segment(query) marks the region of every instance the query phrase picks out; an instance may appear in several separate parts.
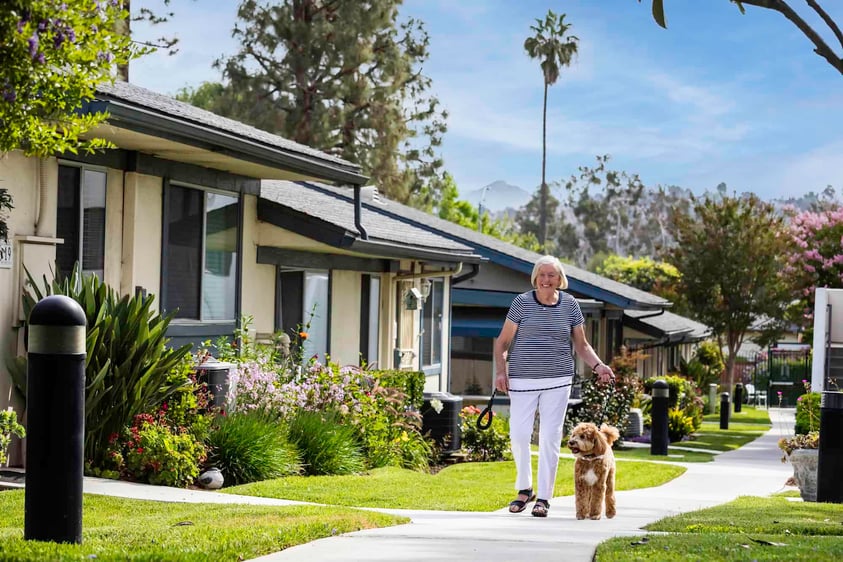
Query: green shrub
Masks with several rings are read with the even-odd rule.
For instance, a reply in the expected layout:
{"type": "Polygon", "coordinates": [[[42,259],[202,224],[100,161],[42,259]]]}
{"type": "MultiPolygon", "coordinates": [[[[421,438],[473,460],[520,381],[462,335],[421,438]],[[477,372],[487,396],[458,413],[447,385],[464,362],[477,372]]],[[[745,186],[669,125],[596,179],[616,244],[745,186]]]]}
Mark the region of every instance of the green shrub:
{"type": "Polygon", "coordinates": [[[110,449],[107,456],[110,469],[118,471],[120,475],[128,479],[158,485],[185,487],[193,482],[199,473],[199,467],[205,458],[205,447],[186,431],[174,431],[161,419],[146,413],[135,416],[134,423],[120,434],[112,436],[110,449]]]}
{"type": "Polygon", "coordinates": [[[476,406],[465,406],[460,413],[461,448],[467,455],[468,460],[484,462],[505,460],[510,454],[509,426],[508,419],[503,416],[492,413],[491,425],[485,430],[477,429],[477,420],[481,412],[476,406]]]}
{"type": "Polygon", "coordinates": [[[819,430],[820,412],[821,393],[814,392],[810,392],[802,395],[797,399],[795,417],[795,434],[800,435],[808,434],[819,430]]]}
{"type": "Polygon", "coordinates": [[[0,468],[7,462],[7,451],[10,444],[12,435],[15,435],[22,439],[27,434],[25,429],[17,420],[17,413],[10,407],[6,410],[0,410],[0,468]]]}
{"type": "Polygon", "coordinates": [[[656,378],[650,378],[644,381],[644,388],[648,393],[652,393],[652,387],[656,380],[664,380],[668,385],[669,392],[668,405],[668,410],[678,409],[691,420],[692,428],[691,433],[698,430],[701,426],[704,414],[704,402],[698,391],[696,384],[692,381],[676,375],[667,375],[667,376],[656,378]]]}
{"type": "Polygon", "coordinates": [[[300,453],[306,475],[339,475],[361,473],[365,468],[365,458],[357,441],[355,428],[341,422],[340,417],[331,412],[300,411],[289,421],[288,438],[300,453]]]}
{"type": "Polygon", "coordinates": [[[170,379],[170,373],[190,351],[189,344],[175,350],[167,347],[168,339],[165,335],[173,313],[163,316],[152,310],[153,296],[126,296],[119,298],[117,292],[93,275],[83,276],[77,262],[70,276],[50,283],[44,276],[43,289],[39,289],[27,270],[28,291],[24,298],[24,310],[27,317],[37,302],[50,294],[59,294],[71,297],[80,304],[87,318],[86,357],[85,440],[84,450],[86,461],[92,467],[102,466],[109,446],[109,438],[131,424],[136,415],[156,410],[189,381],[185,378],[170,379]]]}
{"type": "Polygon", "coordinates": [[[644,353],[635,351],[630,353],[623,347],[620,353],[613,358],[611,366],[615,375],[614,380],[604,383],[599,382],[598,378],[594,377],[583,382],[581,396],[584,404],[566,416],[565,425],[566,435],[579,422],[590,422],[599,425],[605,423],[617,427],[622,434],[628,423],[629,411],[640,389],[640,382],[636,369],[637,362],[647,357],[644,353]]]}
{"type": "Polygon", "coordinates": [[[302,467],[297,450],[287,439],[285,428],[277,421],[258,413],[243,413],[218,417],[209,434],[207,441],[209,452],[207,464],[217,468],[223,473],[225,486],[243,484],[302,473],[302,467]]]}
{"type": "Polygon", "coordinates": [[[685,437],[693,433],[694,429],[693,419],[687,415],[681,410],[673,408],[668,411],[668,436],[670,442],[676,442],[680,441],[685,437]]]}

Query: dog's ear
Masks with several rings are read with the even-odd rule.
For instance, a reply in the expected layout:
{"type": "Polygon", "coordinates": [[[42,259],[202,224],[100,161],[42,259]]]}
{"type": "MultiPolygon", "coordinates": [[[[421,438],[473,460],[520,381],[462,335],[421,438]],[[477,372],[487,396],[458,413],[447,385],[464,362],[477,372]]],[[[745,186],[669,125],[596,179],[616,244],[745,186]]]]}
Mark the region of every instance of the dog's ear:
{"type": "Polygon", "coordinates": [[[610,446],[604,434],[595,427],[590,437],[593,444],[592,453],[596,455],[603,455],[610,446]]]}
{"type": "Polygon", "coordinates": [[[617,428],[604,423],[601,426],[600,431],[605,437],[609,446],[611,446],[614,442],[618,440],[620,436],[619,430],[617,428]]]}

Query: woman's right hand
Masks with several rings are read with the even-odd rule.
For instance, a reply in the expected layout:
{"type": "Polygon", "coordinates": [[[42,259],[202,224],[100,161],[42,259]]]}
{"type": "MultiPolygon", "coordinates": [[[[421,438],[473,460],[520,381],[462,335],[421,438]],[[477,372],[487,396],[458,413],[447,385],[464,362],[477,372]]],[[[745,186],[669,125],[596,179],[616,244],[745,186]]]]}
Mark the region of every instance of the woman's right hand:
{"type": "Polygon", "coordinates": [[[496,375],[495,382],[495,388],[500,392],[504,392],[504,393],[508,392],[509,388],[508,383],[508,377],[506,373],[500,373],[496,375]]]}

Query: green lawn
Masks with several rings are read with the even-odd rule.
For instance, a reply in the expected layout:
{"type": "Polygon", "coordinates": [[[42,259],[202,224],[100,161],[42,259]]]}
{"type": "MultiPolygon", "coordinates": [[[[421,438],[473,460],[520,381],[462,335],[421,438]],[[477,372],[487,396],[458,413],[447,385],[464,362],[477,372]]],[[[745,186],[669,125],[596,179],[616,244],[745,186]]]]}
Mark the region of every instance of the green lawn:
{"type": "MultiPolygon", "coordinates": [[[[433,475],[394,468],[377,469],[366,475],[342,476],[289,477],[226,488],[223,492],[348,506],[435,510],[492,511],[505,507],[514,497],[513,485],[515,470],[513,462],[491,462],[487,463],[463,463],[450,466],[433,475]]],[[[617,490],[625,490],[658,486],[684,473],[686,469],[678,465],[629,462],[617,476],[617,490]]],[[[560,459],[555,489],[556,495],[573,495],[573,459],[560,459]]]]}
{"type": "MultiPolygon", "coordinates": [[[[742,405],[742,410],[738,413],[732,411],[729,420],[729,427],[731,428],[733,424],[740,424],[744,423],[766,425],[768,430],[771,424],[769,416],[769,411],[766,409],[759,409],[753,406],[742,405]]],[[[704,416],[704,421],[719,424],[720,416],[719,412],[712,414],[708,414],[704,416]]]]}
{"type": "Polygon", "coordinates": [[[24,490],[0,491],[0,561],[57,561],[95,559],[99,561],[239,561],[253,558],[333,535],[364,529],[389,526],[408,522],[406,518],[368,511],[339,507],[327,509],[314,506],[261,506],[172,503],[136,500],[86,494],[83,499],[83,534],[81,546],[24,540],[24,490]]]}
{"type": "Polygon", "coordinates": [[[843,505],[792,501],[783,496],[765,497],[742,497],[724,505],[663,519],[644,528],[657,534],[650,534],[643,538],[617,538],[604,542],[598,547],[595,560],[748,560],[843,560],[843,505]]]}

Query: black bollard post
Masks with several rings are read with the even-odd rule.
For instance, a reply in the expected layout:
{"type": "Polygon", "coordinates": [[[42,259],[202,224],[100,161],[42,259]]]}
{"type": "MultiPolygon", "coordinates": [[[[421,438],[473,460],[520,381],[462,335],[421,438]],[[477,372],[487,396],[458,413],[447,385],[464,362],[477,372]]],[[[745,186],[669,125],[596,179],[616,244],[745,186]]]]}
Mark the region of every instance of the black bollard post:
{"type": "Polygon", "coordinates": [[[743,392],[743,387],[742,383],[737,383],[735,387],[734,412],[736,413],[740,413],[742,408],[743,392]]]}
{"type": "Polygon", "coordinates": [[[720,426],[719,426],[721,430],[728,430],[729,422],[730,411],[729,400],[729,394],[730,393],[726,392],[721,393],[720,410],[720,426]]]}
{"type": "Polygon", "coordinates": [[[658,380],[653,383],[652,396],[651,423],[651,455],[667,455],[669,439],[668,432],[668,412],[669,390],[668,384],[663,380],[658,380]]]}
{"type": "Polygon", "coordinates": [[[817,478],[817,502],[843,503],[843,483],[840,479],[840,475],[843,470],[843,392],[837,391],[824,391],[821,398],[820,431],[817,478]]]}
{"type": "Polygon", "coordinates": [[[27,432],[24,539],[79,544],[82,539],[82,509],[85,395],[86,317],[80,305],[68,296],[55,295],[44,298],[35,305],[29,316],[27,389],[27,432]]]}

